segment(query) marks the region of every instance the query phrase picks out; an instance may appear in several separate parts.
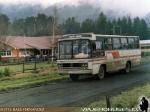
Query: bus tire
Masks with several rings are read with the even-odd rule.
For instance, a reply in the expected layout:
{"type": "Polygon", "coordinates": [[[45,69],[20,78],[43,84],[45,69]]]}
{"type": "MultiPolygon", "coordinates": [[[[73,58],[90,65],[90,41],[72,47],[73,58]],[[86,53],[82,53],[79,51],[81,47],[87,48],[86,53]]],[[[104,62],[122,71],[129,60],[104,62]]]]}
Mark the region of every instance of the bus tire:
{"type": "Polygon", "coordinates": [[[70,79],[73,81],[78,81],[79,79],[79,75],[75,74],[70,74],[70,79]]]}
{"type": "Polygon", "coordinates": [[[126,64],[126,66],[124,70],[124,74],[125,72],[126,74],[130,72],[131,70],[131,63],[128,61],[126,64]]]}
{"type": "Polygon", "coordinates": [[[105,66],[102,65],[101,67],[100,65],[99,72],[97,75],[98,79],[100,79],[100,80],[104,78],[106,74],[106,71],[105,66]]]}

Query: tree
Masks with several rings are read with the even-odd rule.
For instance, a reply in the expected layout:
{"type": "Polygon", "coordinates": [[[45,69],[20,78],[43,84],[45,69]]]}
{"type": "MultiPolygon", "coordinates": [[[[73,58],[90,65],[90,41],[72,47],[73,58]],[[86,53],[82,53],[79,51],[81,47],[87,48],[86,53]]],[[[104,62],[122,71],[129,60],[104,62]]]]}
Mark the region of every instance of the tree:
{"type": "Polygon", "coordinates": [[[133,35],[133,23],[130,17],[128,17],[127,20],[127,34],[129,35],[133,35]]]}
{"type": "Polygon", "coordinates": [[[10,25],[9,19],[6,15],[2,14],[0,14],[0,35],[7,35],[8,33],[9,23],[10,25]]]}
{"type": "Polygon", "coordinates": [[[63,25],[64,29],[64,33],[66,34],[79,33],[80,31],[80,23],[76,21],[74,17],[70,17],[72,18],[68,18],[63,25]]]}
{"type": "Polygon", "coordinates": [[[113,25],[111,21],[109,20],[108,19],[106,26],[106,34],[113,34],[112,31],[113,25]]]}
{"type": "Polygon", "coordinates": [[[44,14],[38,14],[36,18],[36,23],[37,35],[40,36],[44,35],[48,35],[48,31],[49,33],[48,28],[48,27],[47,23],[48,19],[46,15],[44,14]]]}
{"type": "Polygon", "coordinates": [[[81,32],[85,33],[88,32],[94,32],[95,30],[95,25],[93,21],[94,20],[88,19],[86,19],[86,20],[82,22],[81,28],[81,32]]]}
{"type": "Polygon", "coordinates": [[[137,17],[132,19],[128,16],[129,17],[124,17],[112,20],[107,19],[107,17],[102,13],[101,12],[97,19],[96,20],[90,19],[85,19],[81,24],[74,18],[76,17],[70,17],[67,19],[61,24],[58,21],[56,16],[48,16],[44,14],[39,14],[36,16],[27,17],[23,19],[17,19],[12,22],[12,24],[10,24],[9,19],[6,15],[0,15],[0,35],[6,35],[9,33],[8,31],[9,28],[11,32],[10,33],[12,35],[20,35],[31,36],[35,36],[52,35],[54,29],[56,35],[63,34],[81,33],[81,32],[85,33],[88,32],[92,32],[100,34],[109,34],[128,35],[137,35],[141,37],[141,39],[148,39],[148,37],[150,34],[150,32],[146,22],[144,19],[141,19],[137,17]],[[55,26],[53,30],[54,17],[55,19],[55,26]]]}
{"type": "Polygon", "coordinates": [[[140,39],[147,39],[149,34],[148,33],[148,27],[144,19],[141,19],[137,17],[138,18],[134,18],[133,25],[133,31],[134,35],[136,35],[140,36],[140,39]]]}
{"type": "Polygon", "coordinates": [[[96,33],[105,34],[106,34],[106,30],[107,20],[106,16],[102,13],[101,13],[96,21],[96,33]]]}
{"type": "Polygon", "coordinates": [[[24,26],[26,32],[25,33],[26,36],[35,36],[36,34],[37,27],[36,22],[36,18],[33,16],[29,17],[28,17],[25,19],[24,26]]]}
{"type": "Polygon", "coordinates": [[[117,34],[116,31],[116,27],[118,24],[118,22],[114,19],[113,18],[112,25],[112,29],[111,27],[112,34],[117,34]]]}
{"type": "Polygon", "coordinates": [[[148,39],[148,27],[144,19],[142,19],[140,23],[141,25],[140,24],[141,30],[141,34],[140,35],[142,39],[148,39]]]}
{"type": "Polygon", "coordinates": [[[15,19],[12,25],[13,33],[12,35],[18,35],[22,36],[25,35],[25,28],[24,24],[25,20],[23,19],[17,19],[16,21],[15,19]]]}

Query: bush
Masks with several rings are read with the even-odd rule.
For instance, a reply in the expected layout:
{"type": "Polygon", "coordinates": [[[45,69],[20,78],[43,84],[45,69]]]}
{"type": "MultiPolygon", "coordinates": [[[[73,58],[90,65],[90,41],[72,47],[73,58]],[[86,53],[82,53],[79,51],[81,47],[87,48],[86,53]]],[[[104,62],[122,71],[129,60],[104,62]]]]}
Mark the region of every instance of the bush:
{"type": "Polygon", "coordinates": [[[0,70],[0,78],[3,77],[3,72],[4,71],[0,70]]]}
{"type": "Polygon", "coordinates": [[[10,72],[9,68],[5,68],[3,74],[5,76],[10,76],[10,72]]]}
{"type": "Polygon", "coordinates": [[[34,70],[30,73],[39,73],[39,71],[35,70],[34,70]]]}
{"type": "Polygon", "coordinates": [[[142,57],[149,56],[150,56],[150,52],[142,52],[141,56],[142,54],[142,57]]]}

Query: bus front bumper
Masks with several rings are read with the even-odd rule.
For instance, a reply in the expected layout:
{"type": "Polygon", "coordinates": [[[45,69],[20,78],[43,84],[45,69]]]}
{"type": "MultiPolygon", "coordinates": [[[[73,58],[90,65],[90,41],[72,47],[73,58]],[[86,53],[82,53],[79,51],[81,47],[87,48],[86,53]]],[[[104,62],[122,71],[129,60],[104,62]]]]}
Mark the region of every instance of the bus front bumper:
{"type": "Polygon", "coordinates": [[[59,71],[59,74],[92,74],[92,70],[83,70],[85,69],[81,70],[76,69],[78,70],[71,70],[63,69],[59,69],[58,73],[59,71]]]}

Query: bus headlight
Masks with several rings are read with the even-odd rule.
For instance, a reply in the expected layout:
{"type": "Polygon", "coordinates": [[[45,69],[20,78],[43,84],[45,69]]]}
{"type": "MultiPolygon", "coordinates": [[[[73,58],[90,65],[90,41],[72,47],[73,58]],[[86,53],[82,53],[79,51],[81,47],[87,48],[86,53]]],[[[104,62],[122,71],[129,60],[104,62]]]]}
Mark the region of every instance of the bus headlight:
{"type": "Polygon", "coordinates": [[[83,63],[82,66],[83,69],[87,69],[88,67],[88,63],[83,63]]]}
{"type": "Polygon", "coordinates": [[[62,66],[62,64],[58,64],[58,68],[61,68],[62,66]]]}

